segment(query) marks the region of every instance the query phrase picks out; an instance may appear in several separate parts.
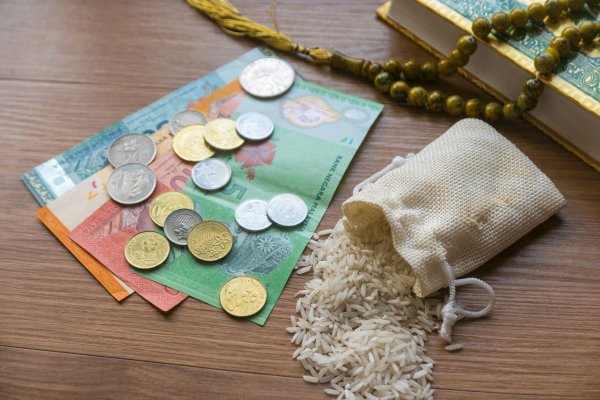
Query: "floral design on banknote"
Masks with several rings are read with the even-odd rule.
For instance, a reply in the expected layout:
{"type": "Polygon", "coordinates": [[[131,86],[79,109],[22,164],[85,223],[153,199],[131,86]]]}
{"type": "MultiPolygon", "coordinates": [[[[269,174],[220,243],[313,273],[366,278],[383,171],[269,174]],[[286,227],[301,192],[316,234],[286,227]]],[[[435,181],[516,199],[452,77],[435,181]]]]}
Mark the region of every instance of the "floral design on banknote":
{"type": "Polygon", "coordinates": [[[272,273],[291,253],[293,249],[293,245],[287,234],[283,232],[273,232],[253,233],[242,230],[235,223],[221,221],[229,227],[234,238],[234,245],[230,253],[224,260],[220,262],[220,266],[224,273],[230,276],[236,276],[250,274],[259,274],[266,275],[272,273]]]}
{"type": "Polygon", "coordinates": [[[254,168],[259,166],[272,165],[276,152],[276,145],[270,141],[267,141],[255,144],[251,143],[245,143],[236,153],[235,158],[235,162],[243,162],[241,169],[249,168],[247,175],[248,180],[254,180],[255,176],[254,168]]]}
{"type": "Polygon", "coordinates": [[[314,127],[328,121],[329,123],[337,121],[340,117],[338,113],[332,110],[330,106],[321,98],[314,96],[308,96],[293,100],[287,100],[283,106],[283,115],[295,124],[304,127],[314,127]]]}

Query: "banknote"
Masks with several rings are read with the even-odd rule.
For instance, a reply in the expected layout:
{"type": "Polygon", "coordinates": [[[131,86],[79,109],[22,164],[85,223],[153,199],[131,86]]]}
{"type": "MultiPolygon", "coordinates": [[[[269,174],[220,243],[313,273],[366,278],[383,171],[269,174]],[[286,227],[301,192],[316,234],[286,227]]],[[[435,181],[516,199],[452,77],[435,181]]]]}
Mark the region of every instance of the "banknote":
{"type": "MultiPolygon", "coordinates": [[[[172,149],[168,149],[150,165],[157,178],[157,188],[149,199],[142,203],[130,206],[122,206],[110,199],[98,208],[68,235],[71,239],[99,261],[119,278],[147,300],[163,311],[167,311],[175,306],[185,299],[187,295],[133,273],[125,258],[124,251],[127,241],[138,232],[158,229],[150,217],[149,208],[153,199],[164,192],[173,190],[180,191],[189,179],[194,164],[185,162],[175,155],[172,149]]],[[[151,250],[147,255],[151,257],[151,250]]]]}
{"type": "Polygon", "coordinates": [[[151,134],[167,124],[173,115],[196,104],[199,100],[225,84],[237,78],[242,68],[249,62],[255,59],[267,56],[277,56],[272,50],[264,45],[250,51],[233,61],[221,67],[202,78],[179,89],[150,105],[130,115],[79,144],[22,175],[22,179],[28,188],[42,206],[48,204],[68,191],[87,178],[106,167],[108,163],[106,154],[108,146],[118,137],[127,133],[132,132],[151,134]]]}
{"type": "MultiPolygon", "coordinates": [[[[130,295],[134,291],[86,251],[68,237],[70,232],[92,214],[96,210],[110,199],[106,191],[106,180],[114,168],[110,165],[88,177],[65,193],[59,198],[38,210],[35,214],[63,244],[106,289],[119,301],[130,295]]],[[[150,136],[157,145],[157,157],[161,156],[164,152],[172,148],[172,135],[170,135],[168,125],[165,125],[150,136]]]]}
{"type": "Polygon", "coordinates": [[[280,295],[295,264],[321,220],[342,177],[358,148],[382,109],[383,105],[298,80],[290,91],[276,99],[260,100],[246,95],[236,80],[218,90],[197,104],[194,108],[205,113],[210,119],[228,117],[235,119],[243,112],[256,111],[265,114],[275,122],[274,134],[267,140],[255,143],[247,142],[236,151],[218,152],[216,156],[228,163],[232,171],[232,178],[228,186],[215,193],[202,191],[190,179],[182,190],[196,202],[204,220],[217,220],[227,225],[233,234],[234,242],[231,252],[222,260],[211,264],[199,262],[186,249],[178,249],[178,256],[153,271],[134,271],[136,273],[220,308],[219,292],[224,283],[235,276],[250,275],[260,280],[267,289],[267,304],[251,321],[263,325],[280,295]],[[292,193],[301,197],[308,206],[308,218],[299,226],[292,228],[281,228],[274,225],[259,234],[245,231],[235,223],[234,213],[237,206],[246,199],[255,198],[266,200],[279,193],[292,193]]]}

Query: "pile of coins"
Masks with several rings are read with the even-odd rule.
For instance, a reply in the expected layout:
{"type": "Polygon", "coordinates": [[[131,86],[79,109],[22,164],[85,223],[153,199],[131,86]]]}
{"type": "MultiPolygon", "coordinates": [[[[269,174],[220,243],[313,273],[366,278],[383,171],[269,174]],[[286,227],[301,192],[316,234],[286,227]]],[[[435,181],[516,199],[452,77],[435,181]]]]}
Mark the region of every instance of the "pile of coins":
{"type": "MultiPolygon", "coordinates": [[[[158,195],[150,204],[150,217],[156,225],[163,228],[165,236],[157,232],[141,232],[133,236],[125,246],[125,258],[131,266],[140,269],[151,269],[157,267],[167,260],[170,252],[170,242],[178,246],[187,246],[192,255],[203,262],[216,262],[227,256],[233,247],[233,236],[226,224],[213,220],[205,220],[195,211],[192,199],[184,193],[172,191],[158,195]]],[[[268,116],[257,112],[248,112],[240,115],[236,121],[226,118],[218,118],[211,121],[201,112],[194,110],[185,110],[173,116],[169,123],[169,129],[173,137],[173,150],[182,160],[196,163],[192,171],[192,180],[198,188],[210,192],[222,189],[231,181],[232,173],[230,166],[220,158],[213,158],[217,151],[234,151],[247,141],[259,141],[268,139],[274,131],[274,123],[268,116]]],[[[157,180],[154,172],[147,166],[156,158],[157,148],[153,140],[144,134],[130,133],[115,140],[108,149],[108,160],[116,168],[108,178],[107,185],[108,194],[116,202],[126,205],[138,204],[148,199],[156,188],[157,180]]],[[[250,232],[258,232],[267,229],[274,223],[282,227],[295,227],[306,219],[308,210],[305,202],[296,195],[284,193],[273,196],[270,200],[250,199],[241,203],[235,210],[235,218],[240,227],[250,232]]],[[[292,87],[295,77],[294,69],[283,60],[272,58],[262,58],[249,63],[240,73],[240,84],[252,97],[269,98],[281,95],[292,87]]],[[[224,310],[233,316],[246,317],[258,312],[266,305],[267,292],[260,280],[247,276],[239,276],[225,283],[220,292],[220,301],[224,310]]]]}

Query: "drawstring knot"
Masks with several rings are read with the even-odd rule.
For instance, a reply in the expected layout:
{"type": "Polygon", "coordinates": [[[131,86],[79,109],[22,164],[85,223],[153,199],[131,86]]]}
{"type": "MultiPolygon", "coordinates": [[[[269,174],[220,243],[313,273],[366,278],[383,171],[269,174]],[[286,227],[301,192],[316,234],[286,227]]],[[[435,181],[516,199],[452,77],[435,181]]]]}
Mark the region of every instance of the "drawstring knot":
{"type": "Polygon", "coordinates": [[[441,312],[443,319],[442,325],[438,334],[448,342],[452,342],[451,337],[452,328],[456,321],[464,317],[475,318],[479,318],[485,316],[492,308],[495,302],[495,294],[491,286],[479,279],[475,278],[471,278],[455,279],[454,273],[450,265],[444,260],[444,272],[448,280],[450,293],[447,304],[443,307],[441,312]],[[482,288],[487,291],[489,296],[488,303],[485,308],[477,312],[465,310],[461,307],[456,305],[456,287],[467,284],[473,284],[482,288]]]}

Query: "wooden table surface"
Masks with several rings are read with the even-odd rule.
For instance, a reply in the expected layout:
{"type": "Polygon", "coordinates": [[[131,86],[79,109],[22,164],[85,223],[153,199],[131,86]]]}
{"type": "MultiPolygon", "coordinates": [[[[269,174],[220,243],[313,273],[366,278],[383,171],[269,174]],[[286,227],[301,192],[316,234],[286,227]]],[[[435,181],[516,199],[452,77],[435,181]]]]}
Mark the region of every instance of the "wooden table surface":
{"type": "MultiPolygon", "coordinates": [[[[302,365],[290,357],[296,348],[285,330],[295,307],[293,296],[311,276],[293,274],[265,326],[231,320],[222,311],[190,298],[169,313],[162,313],[136,294],[120,303],[114,300],[34,215],[39,206],[20,180],[20,175],[137,110],[245,53],[259,43],[225,35],[215,24],[180,0],[1,0],[0,7],[0,286],[0,399],[326,399],[323,389],[329,386],[304,383],[302,365]]],[[[458,353],[448,353],[442,340],[434,333],[427,344],[428,355],[436,361],[433,384],[437,399],[600,399],[600,175],[527,122],[498,124],[497,128],[549,176],[566,198],[568,206],[472,274],[494,286],[498,302],[487,318],[459,321],[452,336],[466,347],[458,353]]],[[[308,81],[386,104],[344,178],[319,228],[331,228],[341,216],[341,205],[356,184],[388,164],[394,156],[419,151],[459,119],[395,104],[365,81],[283,54],[308,81]]],[[[278,3],[279,29],[304,45],[336,48],[346,54],[383,62],[389,58],[431,60],[435,58],[376,17],[375,10],[383,0],[283,0],[278,3]]],[[[489,101],[491,97],[462,77],[457,76],[424,86],[489,101]]],[[[273,26],[261,0],[237,1],[238,9],[254,20],[273,26]]],[[[484,295],[473,287],[460,289],[458,298],[473,310],[485,303],[484,295]]]]}

